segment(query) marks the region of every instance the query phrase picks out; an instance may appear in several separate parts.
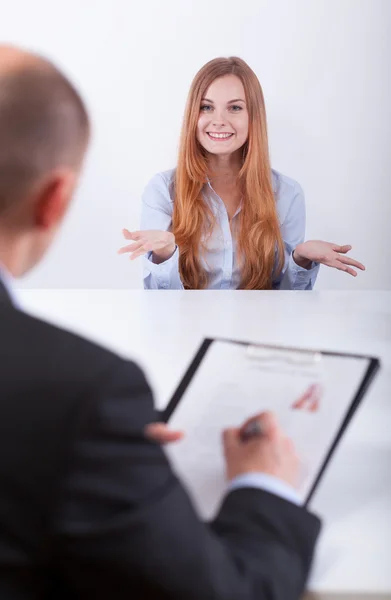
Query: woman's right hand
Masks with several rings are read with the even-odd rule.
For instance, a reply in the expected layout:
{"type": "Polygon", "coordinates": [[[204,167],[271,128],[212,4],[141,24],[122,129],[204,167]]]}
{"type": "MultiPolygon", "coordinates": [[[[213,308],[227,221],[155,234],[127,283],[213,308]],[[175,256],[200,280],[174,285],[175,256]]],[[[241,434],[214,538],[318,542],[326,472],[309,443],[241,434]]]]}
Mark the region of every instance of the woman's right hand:
{"type": "Polygon", "coordinates": [[[121,248],[118,252],[119,254],[130,253],[130,259],[133,260],[151,251],[152,251],[156,262],[163,262],[169,259],[174,254],[176,247],[174,234],[168,231],[152,230],[130,232],[126,228],[122,231],[125,238],[134,242],[121,248]]]}

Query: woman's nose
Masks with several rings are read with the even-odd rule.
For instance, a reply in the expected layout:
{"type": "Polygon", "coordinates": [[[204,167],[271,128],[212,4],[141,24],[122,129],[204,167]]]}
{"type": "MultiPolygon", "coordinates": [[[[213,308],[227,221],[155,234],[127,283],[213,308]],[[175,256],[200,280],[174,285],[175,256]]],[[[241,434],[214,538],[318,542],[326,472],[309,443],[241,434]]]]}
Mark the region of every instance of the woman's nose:
{"type": "Polygon", "coordinates": [[[213,125],[217,127],[217,126],[221,127],[225,126],[226,123],[224,118],[223,115],[219,114],[214,114],[213,117],[213,125]]]}

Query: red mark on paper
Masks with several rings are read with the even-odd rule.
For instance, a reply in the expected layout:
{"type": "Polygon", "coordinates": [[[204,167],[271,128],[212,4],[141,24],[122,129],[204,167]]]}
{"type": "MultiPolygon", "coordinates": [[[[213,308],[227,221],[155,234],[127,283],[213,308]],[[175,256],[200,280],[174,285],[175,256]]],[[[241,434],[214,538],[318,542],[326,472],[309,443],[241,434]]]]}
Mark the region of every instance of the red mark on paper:
{"type": "Polygon", "coordinates": [[[291,408],[295,410],[301,410],[311,412],[316,412],[319,410],[322,393],[322,387],[318,384],[312,384],[302,396],[296,401],[292,404],[291,408]]]}

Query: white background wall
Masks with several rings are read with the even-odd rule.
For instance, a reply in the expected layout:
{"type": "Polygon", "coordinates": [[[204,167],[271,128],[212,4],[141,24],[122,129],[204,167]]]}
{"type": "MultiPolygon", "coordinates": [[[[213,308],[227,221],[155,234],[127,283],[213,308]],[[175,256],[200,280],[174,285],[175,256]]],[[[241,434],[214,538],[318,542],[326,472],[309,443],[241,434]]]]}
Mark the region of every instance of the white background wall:
{"type": "Polygon", "coordinates": [[[186,96],[193,76],[205,62],[219,55],[237,55],[245,59],[259,76],[266,97],[273,167],[300,181],[307,197],[307,237],[353,244],[354,256],[366,264],[367,272],[356,279],[323,267],[316,289],[391,289],[391,267],[389,259],[391,136],[391,0],[68,0],[62,3],[51,0],[0,0],[0,40],[23,45],[47,55],[66,71],[80,89],[90,109],[94,126],[94,137],[77,198],[53,252],[22,284],[27,287],[141,288],[141,266],[115,254],[122,244],[121,227],[138,228],[141,190],[154,173],[175,166],[177,144],[186,96]]]}

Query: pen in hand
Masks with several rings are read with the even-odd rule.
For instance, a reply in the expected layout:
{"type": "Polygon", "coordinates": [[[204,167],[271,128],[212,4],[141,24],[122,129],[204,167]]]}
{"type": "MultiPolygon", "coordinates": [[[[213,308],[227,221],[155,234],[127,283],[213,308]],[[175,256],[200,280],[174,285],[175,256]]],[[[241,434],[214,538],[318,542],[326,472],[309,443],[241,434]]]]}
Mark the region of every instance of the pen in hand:
{"type": "Polygon", "coordinates": [[[253,420],[246,425],[242,430],[240,434],[241,441],[245,442],[257,437],[263,436],[263,432],[261,424],[258,420],[253,420]]]}

